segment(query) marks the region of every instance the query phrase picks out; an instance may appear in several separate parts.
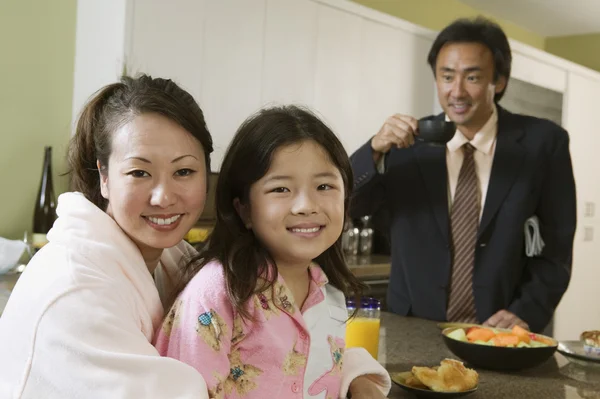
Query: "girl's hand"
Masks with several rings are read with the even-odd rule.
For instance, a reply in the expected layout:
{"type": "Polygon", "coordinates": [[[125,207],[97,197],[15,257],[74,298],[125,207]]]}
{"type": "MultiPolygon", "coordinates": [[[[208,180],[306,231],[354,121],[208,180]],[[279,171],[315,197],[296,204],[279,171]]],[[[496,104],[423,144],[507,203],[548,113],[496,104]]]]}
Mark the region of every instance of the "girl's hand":
{"type": "Polygon", "coordinates": [[[386,397],[381,391],[377,385],[370,379],[366,376],[359,376],[352,381],[349,387],[349,392],[352,399],[386,399],[386,397]]]}

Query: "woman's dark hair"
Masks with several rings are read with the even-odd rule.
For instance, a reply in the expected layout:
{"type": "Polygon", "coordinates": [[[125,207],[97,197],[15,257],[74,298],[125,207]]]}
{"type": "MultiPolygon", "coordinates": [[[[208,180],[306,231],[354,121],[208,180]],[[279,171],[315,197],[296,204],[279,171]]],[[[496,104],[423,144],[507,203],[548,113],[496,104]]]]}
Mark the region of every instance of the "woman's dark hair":
{"type": "MultiPolygon", "coordinates": [[[[235,309],[245,318],[251,317],[244,308],[251,296],[268,288],[277,280],[276,270],[269,281],[263,280],[274,261],[267,250],[260,243],[251,230],[247,228],[234,207],[234,199],[238,198],[241,203],[248,204],[250,187],[268,172],[275,152],[283,146],[312,140],[323,148],[339,171],[343,179],[345,196],[344,203],[346,220],[353,179],[352,170],[346,151],[336,136],[322,121],[309,111],[295,106],[281,106],[262,110],[247,119],[239,128],[228,149],[223,161],[216,187],[216,224],[205,249],[185,266],[180,291],[202,267],[215,259],[223,265],[228,296],[235,309]]],[[[340,236],[333,245],[315,259],[329,279],[329,283],[346,294],[361,294],[363,286],[345,265],[340,236]]]]}
{"type": "Polygon", "coordinates": [[[104,211],[108,201],[100,193],[100,178],[97,164],[99,160],[101,167],[100,173],[107,173],[108,163],[112,148],[112,136],[115,131],[139,115],[151,113],[163,115],[181,126],[196,138],[201,144],[204,151],[207,169],[207,174],[210,170],[210,155],[213,150],[212,138],[206,126],[202,110],[190,94],[169,79],[153,78],[147,75],[142,75],[136,78],[124,76],[119,82],[108,85],[97,91],[84,107],[79,117],[74,135],[70,143],[68,153],[69,172],[71,179],[71,190],[82,192],[86,198],[104,211]]]}
{"type": "Polygon", "coordinates": [[[428,63],[432,69],[435,76],[436,73],[436,64],[439,52],[444,45],[452,43],[479,43],[484,45],[491,51],[494,61],[494,82],[501,76],[505,77],[507,84],[501,92],[495,94],[494,101],[498,103],[504,94],[510,77],[512,58],[510,46],[507,38],[501,27],[497,24],[481,16],[474,19],[459,19],[455,21],[442,30],[433,43],[428,56],[428,63]]]}

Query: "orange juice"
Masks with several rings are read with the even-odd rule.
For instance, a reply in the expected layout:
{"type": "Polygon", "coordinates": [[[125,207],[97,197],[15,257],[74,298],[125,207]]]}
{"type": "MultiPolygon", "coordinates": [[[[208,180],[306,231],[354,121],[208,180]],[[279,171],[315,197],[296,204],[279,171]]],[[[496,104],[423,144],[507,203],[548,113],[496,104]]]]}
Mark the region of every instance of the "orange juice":
{"type": "Polygon", "coordinates": [[[372,355],[374,359],[378,359],[379,339],[380,319],[378,318],[355,317],[349,320],[346,329],[346,347],[363,347],[372,355]]]}

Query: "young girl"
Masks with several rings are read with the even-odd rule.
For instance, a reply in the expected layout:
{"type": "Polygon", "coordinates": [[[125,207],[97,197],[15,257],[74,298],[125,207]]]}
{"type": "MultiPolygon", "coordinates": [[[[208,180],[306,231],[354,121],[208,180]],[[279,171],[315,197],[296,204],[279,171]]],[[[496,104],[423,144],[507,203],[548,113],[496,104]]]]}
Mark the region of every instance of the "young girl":
{"type": "Polygon", "coordinates": [[[390,387],[389,374],[362,348],[345,349],[344,339],[347,316],[344,293],[360,292],[361,285],[348,269],[343,258],[340,238],[345,220],[352,183],[351,167],[344,148],[329,128],[309,112],[292,106],[263,110],[242,125],[233,140],[224,159],[216,190],[217,222],[206,251],[187,266],[188,283],[176,300],[155,339],[155,344],[160,353],[189,363],[202,373],[208,385],[210,398],[345,398],[349,388],[353,398],[384,398],[390,387]]]}

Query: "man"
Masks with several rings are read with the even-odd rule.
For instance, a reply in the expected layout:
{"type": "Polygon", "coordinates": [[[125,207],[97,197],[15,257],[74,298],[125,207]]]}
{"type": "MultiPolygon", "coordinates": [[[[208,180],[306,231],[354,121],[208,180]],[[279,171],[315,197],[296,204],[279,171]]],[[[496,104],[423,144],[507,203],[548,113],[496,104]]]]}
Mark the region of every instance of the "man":
{"type": "Polygon", "coordinates": [[[504,93],[510,76],[511,52],[507,38],[499,26],[485,19],[457,20],[442,31],[433,43],[428,59],[436,80],[439,101],[445,113],[431,118],[452,120],[458,129],[446,146],[437,146],[417,141],[418,131],[417,120],[410,116],[397,114],[387,119],[380,131],[351,157],[355,176],[355,189],[351,209],[351,217],[385,212],[389,215],[392,264],[388,294],[388,307],[395,313],[437,320],[476,322],[497,327],[511,327],[517,324],[535,331],[543,331],[569,284],[576,219],[575,186],[569,150],[569,137],[565,130],[550,121],[509,113],[497,104],[504,93]],[[538,217],[541,236],[545,244],[540,254],[528,258],[525,251],[524,224],[533,216],[538,217]]]}

